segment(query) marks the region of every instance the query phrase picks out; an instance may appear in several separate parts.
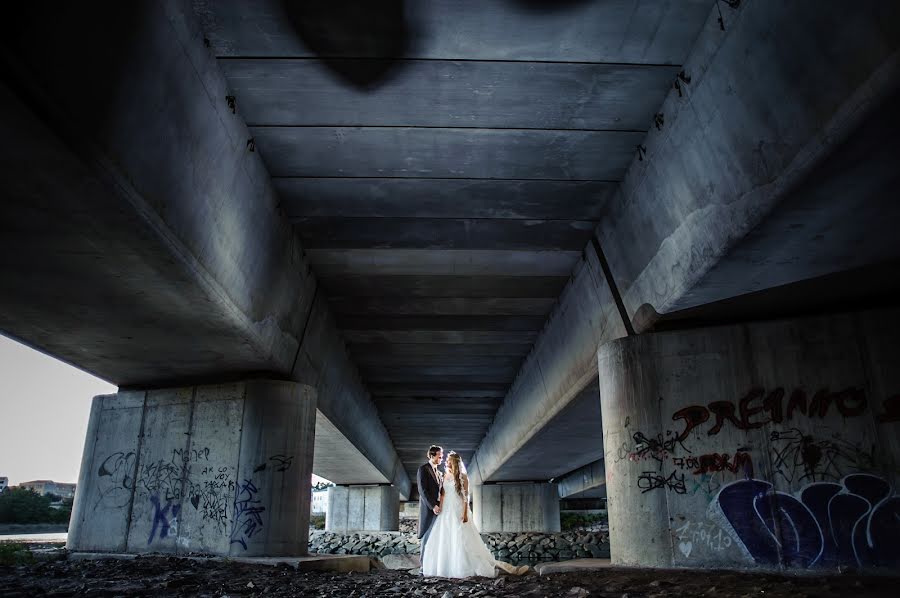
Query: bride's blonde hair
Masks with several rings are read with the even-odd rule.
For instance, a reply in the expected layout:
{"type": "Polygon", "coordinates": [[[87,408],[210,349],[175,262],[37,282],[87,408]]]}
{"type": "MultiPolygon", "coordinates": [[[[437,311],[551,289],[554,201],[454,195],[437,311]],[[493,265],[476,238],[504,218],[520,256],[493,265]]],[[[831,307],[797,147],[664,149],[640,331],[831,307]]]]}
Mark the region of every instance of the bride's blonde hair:
{"type": "Polygon", "coordinates": [[[455,483],[457,493],[461,498],[465,499],[462,480],[463,473],[462,463],[460,455],[450,450],[447,461],[450,472],[453,476],[455,483]]]}

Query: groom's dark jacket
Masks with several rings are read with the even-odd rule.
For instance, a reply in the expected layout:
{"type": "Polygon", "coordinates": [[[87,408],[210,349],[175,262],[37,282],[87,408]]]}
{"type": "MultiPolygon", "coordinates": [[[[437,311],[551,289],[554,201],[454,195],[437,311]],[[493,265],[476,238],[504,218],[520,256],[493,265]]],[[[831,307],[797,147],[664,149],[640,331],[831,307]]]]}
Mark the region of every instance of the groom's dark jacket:
{"type": "Polygon", "coordinates": [[[420,510],[418,528],[418,538],[422,538],[430,528],[436,517],[432,509],[439,504],[440,485],[434,473],[430,462],[427,462],[418,468],[417,477],[417,481],[419,492],[419,502],[420,510]]]}

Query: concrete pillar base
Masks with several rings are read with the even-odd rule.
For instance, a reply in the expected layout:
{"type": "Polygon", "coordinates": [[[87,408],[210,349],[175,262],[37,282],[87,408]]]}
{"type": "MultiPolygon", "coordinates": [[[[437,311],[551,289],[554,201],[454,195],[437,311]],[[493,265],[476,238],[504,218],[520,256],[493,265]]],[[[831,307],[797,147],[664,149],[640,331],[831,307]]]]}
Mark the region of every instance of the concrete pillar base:
{"type": "Polygon", "coordinates": [[[900,455],[900,371],[897,367],[900,310],[877,311],[647,334],[620,339],[600,347],[598,364],[607,475],[612,564],[632,566],[789,570],[900,569],[900,497],[894,465],[900,455]]]}
{"type": "Polygon", "coordinates": [[[67,545],[71,551],[126,553],[155,552],[178,553],[197,552],[231,556],[298,556],[307,554],[310,490],[317,394],[311,386],[282,381],[254,380],[231,384],[126,392],[94,397],[67,545]]]}
{"type": "Polygon", "coordinates": [[[552,483],[524,483],[507,483],[476,485],[472,487],[474,522],[481,532],[560,532],[559,498],[557,485],[552,483]]]}
{"type": "Polygon", "coordinates": [[[380,485],[378,486],[333,486],[328,489],[328,504],[326,514],[326,531],[399,531],[399,518],[400,498],[398,490],[392,486],[380,485]]]}

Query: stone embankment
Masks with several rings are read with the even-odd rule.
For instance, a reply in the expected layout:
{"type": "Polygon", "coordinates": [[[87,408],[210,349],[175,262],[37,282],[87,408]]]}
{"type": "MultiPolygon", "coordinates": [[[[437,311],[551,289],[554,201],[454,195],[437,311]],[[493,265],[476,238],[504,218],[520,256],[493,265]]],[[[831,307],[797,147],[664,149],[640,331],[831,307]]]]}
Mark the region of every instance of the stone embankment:
{"type": "MultiPolygon", "coordinates": [[[[480,535],[497,559],[513,562],[546,560],[551,561],[588,557],[609,558],[608,536],[604,533],[574,531],[559,533],[485,533],[480,535]]],[[[421,548],[415,533],[395,532],[353,532],[339,533],[316,531],[310,533],[309,551],[313,553],[342,554],[356,554],[380,557],[391,554],[418,554],[421,548]]]]}

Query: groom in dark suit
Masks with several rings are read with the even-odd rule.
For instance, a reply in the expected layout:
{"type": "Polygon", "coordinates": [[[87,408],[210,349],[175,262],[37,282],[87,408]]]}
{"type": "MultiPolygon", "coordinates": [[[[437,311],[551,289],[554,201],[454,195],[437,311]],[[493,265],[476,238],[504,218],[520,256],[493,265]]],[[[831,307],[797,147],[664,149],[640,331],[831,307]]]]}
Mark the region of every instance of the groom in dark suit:
{"type": "Polygon", "coordinates": [[[420,540],[420,554],[424,555],[424,548],[436,517],[441,511],[439,504],[442,481],[442,473],[438,468],[443,458],[443,452],[441,446],[431,446],[427,453],[428,461],[419,468],[417,474],[417,481],[419,492],[419,500],[420,510],[418,528],[418,536],[420,540]]]}

